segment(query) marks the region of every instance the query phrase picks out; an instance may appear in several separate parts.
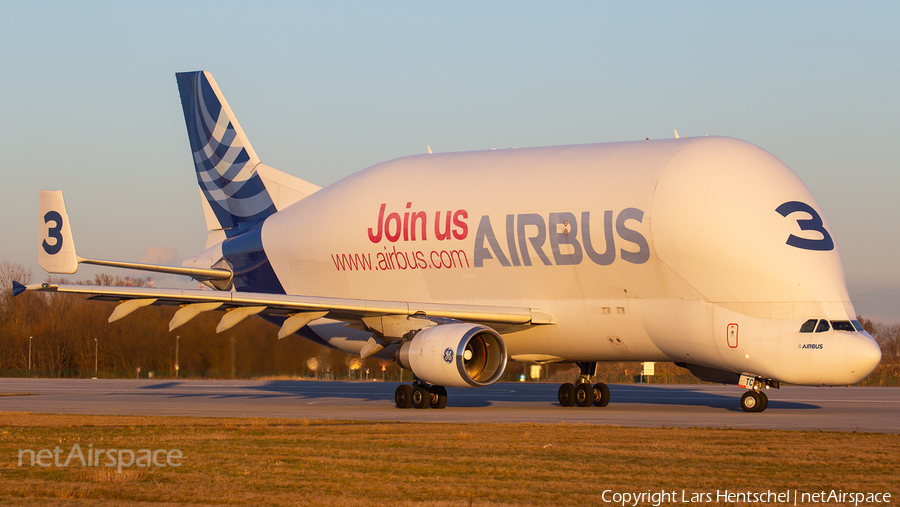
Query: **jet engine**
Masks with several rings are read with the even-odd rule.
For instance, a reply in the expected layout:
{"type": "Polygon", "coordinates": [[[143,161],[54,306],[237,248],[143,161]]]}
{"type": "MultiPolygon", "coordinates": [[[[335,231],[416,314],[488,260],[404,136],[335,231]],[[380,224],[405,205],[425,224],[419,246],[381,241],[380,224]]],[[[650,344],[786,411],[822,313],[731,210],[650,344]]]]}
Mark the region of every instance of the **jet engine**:
{"type": "Polygon", "coordinates": [[[479,387],[488,385],[499,379],[505,368],[508,359],[506,346],[498,333],[492,329],[482,325],[463,323],[436,325],[420,330],[410,339],[402,343],[395,354],[395,358],[401,366],[412,371],[420,380],[441,386],[462,387],[479,387]]]}

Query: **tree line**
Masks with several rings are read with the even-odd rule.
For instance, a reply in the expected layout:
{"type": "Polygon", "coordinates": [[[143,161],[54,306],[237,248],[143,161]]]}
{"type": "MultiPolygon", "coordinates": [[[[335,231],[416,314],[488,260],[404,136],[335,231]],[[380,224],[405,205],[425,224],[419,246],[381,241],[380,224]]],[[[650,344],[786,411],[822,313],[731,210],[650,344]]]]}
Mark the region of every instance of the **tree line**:
{"type": "MultiPolygon", "coordinates": [[[[228,377],[268,376],[400,379],[400,369],[394,362],[370,358],[365,360],[318,345],[296,336],[277,340],[277,327],[260,319],[248,319],[221,335],[214,332],[221,312],[206,312],[170,333],[168,324],[178,307],[149,306],[111,324],[106,321],[117,303],[91,301],[85,296],[47,292],[25,292],[13,298],[11,289],[12,281],[28,284],[34,280],[33,272],[19,264],[2,260],[0,268],[0,375],[24,375],[30,372],[46,376],[90,376],[96,371],[101,376],[138,376],[146,378],[151,373],[160,377],[175,377],[176,347],[178,356],[179,376],[228,377]]],[[[900,356],[900,324],[886,325],[860,317],[860,323],[878,340],[883,352],[882,364],[873,376],[895,375],[900,356]]],[[[640,363],[601,364],[601,374],[639,375],[640,363]]],[[[73,283],[103,285],[144,285],[143,279],[132,280],[101,274],[92,280],[73,283]]],[[[539,378],[551,380],[573,374],[575,366],[568,364],[546,366],[539,378]]],[[[517,381],[520,373],[530,377],[529,366],[511,362],[504,379],[517,381]]],[[[657,370],[682,375],[686,372],[668,364],[657,364],[657,370]]],[[[69,283],[61,279],[51,279],[51,283],[69,283]]],[[[403,380],[412,380],[407,371],[403,380]]]]}
{"type": "MultiPolygon", "coordinates": [[[[230,330],[220,334],[214,332],[221,312],[205,312],[172,332],[168,332],[168,324],[178,307],[149,305],[110,325],[107,320],[117,303],[88,300],[88,296],[29,291],[13,297],[11,289],[12,280],[25,284],[32,283],[33,274],[21,265],[3,260],[0,265],[0,372],[26,371],[30,368],[46,376],[87,376],[96,371],[115,376],[137,376],[146,377],[150,374],[166,377],[174,377],[177,346],[179,374],[185,376],[222,377],[259,375],[312,375],[338,372],[344,376],[353,368],[381,373],[381,365],[398,370],[390,361],[369,359],[351,364],[353,357],[297,337],[277,339],[277,327],[260,319],[248,319],[230,330]],[[310,359],[314,359],[315,369],[310,368],[310,359]]],[[[92,280],[71,282],[61,279],[50,279],[50,283],[70,283],[104,285],[145,285],[143,279],[132,280],[101,274],[92,280]]]]}

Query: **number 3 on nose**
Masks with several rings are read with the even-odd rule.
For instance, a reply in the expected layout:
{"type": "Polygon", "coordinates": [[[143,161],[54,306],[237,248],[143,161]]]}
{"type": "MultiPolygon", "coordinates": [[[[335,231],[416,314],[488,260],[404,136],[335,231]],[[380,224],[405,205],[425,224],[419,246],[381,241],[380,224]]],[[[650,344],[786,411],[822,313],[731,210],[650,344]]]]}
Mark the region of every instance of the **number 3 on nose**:
{"type": "Polygon", "coordinates": [[[797,201],[789,201],[779,206],[776,211],[784,217],[786,217],[796,212],[802,212],[807,213],[812,217],[808,219],[796,219],[801,230],[806,231],[815,231],[821,233],[823,237],[820,239],[808,239],[799,237],[792,234],[788,237],[786,244],[797,248],[810,250],[825,251],[833,250],[834,244],[830,234],[825,230],[822,218],[811,206],[805,203],[797,201]]]}

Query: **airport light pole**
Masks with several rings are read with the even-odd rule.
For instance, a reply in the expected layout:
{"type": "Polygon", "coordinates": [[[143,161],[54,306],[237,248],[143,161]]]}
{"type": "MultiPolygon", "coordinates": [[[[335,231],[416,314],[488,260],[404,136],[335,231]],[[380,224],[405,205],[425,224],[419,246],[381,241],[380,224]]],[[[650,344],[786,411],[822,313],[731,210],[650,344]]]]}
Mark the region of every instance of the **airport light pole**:
{"type": "Polygon", "coordinates": [[[98,377],[97,376],[98,370],[98,339],[94,337],[95,343],[95,373],[94,378],[98,377]]]}
{"type": "Polygon", "coordinates": [[[175,372],[175,377],[178,378],[179,372],[179,346],[180,336],[176,334],[176,338],[175,361],[175,366],[174,364],[175,372]]]}
{"type": "Polygon", "coordinates": [[[31,370],[32,366],[32,359],[31,361],[32,353],[31,355],[32,347],[32,340],[33,336],[29,336],[29,342],[28,363],[28,369],[31,370]]]}

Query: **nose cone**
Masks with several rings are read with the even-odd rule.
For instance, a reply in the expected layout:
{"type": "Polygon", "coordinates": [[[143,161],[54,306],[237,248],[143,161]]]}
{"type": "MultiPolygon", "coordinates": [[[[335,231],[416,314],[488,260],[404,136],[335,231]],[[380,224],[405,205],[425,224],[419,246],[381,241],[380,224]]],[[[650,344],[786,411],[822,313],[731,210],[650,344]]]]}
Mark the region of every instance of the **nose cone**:
{"type": "Polygon", "coordinates": [[[845,363],[852,378],[857,379],[850,383],[858,382],[865,378],[873,372],[881,361],[882,353],[878,343],[867,333],[852,333],[845,345],[845,363]]]}

